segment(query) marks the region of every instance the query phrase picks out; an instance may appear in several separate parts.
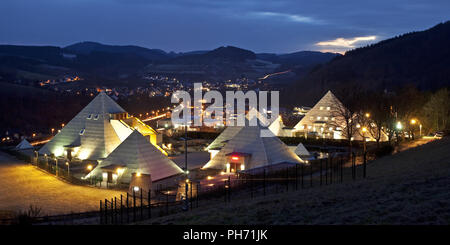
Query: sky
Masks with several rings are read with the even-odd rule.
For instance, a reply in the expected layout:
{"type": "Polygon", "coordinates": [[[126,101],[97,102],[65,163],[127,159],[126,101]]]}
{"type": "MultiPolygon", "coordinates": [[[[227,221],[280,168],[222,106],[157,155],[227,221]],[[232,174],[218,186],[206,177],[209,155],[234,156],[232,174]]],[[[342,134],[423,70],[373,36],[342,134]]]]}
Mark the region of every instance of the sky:
{"type": "Polygon", "coordinates": [[[117,45],[137,45],[149,48],[157,48],[167,51],[184,52],[198,50],[209,50],[222,46],[232,45],[257,52],[286,53],[307,50],[342,52],[408,32],[424,30],[444,21],[450,20],[450,0],[378,0],[374,1],[352,0],[316,0],[312,1],[290,0],[101,0],[0,0],[0,44],[65,46],[82,41],[92,41],[117,45]]]}

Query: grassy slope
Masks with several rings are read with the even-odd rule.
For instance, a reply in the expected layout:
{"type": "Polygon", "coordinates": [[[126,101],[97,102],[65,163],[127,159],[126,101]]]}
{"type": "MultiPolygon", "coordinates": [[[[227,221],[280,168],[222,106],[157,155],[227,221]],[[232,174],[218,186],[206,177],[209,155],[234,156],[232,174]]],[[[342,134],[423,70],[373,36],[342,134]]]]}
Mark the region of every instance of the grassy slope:
{"type": "Polygon", "coordinates": [[[215,206],[196,209],[191,212],[164,217],[144,222],[148,224],[446,224],[450,224],[450,163],[450,139],[437,140],[373,162],[367,166],[368,178],[330,186],[302,190],[287,193],[256,198],[252,200],[235,200],[227,206],[222,203],[215,206]]]}

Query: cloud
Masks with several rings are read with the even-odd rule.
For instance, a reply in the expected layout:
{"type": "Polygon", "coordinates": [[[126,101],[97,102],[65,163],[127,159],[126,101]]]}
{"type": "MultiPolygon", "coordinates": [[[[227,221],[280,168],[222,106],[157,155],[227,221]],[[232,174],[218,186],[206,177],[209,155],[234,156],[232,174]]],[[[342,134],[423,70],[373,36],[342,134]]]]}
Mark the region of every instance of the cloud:
{"type": "Polygon", "coordinates": [[[371,41],[375,41],[378,37],[376,35],[373,35],[369,36],[365,36],[350,38],[338,38],[333,40],[323,41],[315,43],[315,45],[325,49],[321,49],[322,52],[333,52],[344,53],[350,49],[353,49],[359,46],[370,43],[371,41]]]}
{"type": "Polygon", "coordinates": [[[275,12],[252,12],[251,15],[254,16],[262,18],[269,18],[283,20],[292,22],[307,23],[318,23],[321,21],[316,20],[313,18],[306,16],[299,15],[295,14],[291,14],[275,12]]]}

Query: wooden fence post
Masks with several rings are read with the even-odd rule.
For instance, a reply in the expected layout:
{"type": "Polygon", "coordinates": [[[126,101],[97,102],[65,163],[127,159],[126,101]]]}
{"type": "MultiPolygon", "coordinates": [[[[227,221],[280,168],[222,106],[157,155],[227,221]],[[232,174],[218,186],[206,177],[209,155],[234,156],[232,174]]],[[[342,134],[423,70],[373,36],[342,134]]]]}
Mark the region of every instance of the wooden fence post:
{"type": "Polygon", "coordinates": [[[200,191],[199,189],[200,185],[199,181],[197,184],[197,188],[196,191],[197,189],[196,202],[196,208],[198,208],[198,204],[200,191]]]}
{"type": "Polygon", "coordinates": [[[304,164],[302,164],[301,167],[301,186],[303,190],[304,187],[304,164]]]}
{"type": "Polygon", "coordinates": [[[140,190],[140,219],[143,220],[143,192],[141,187],[140,190]]]}
{"type": "Polygon", "coordinates": [[[263,172],[263,194],[265,197],[266,193],[266,169],[264,169],[263,172]]]}
{"type": "Polygon", "coordinates": [[[127,219],[127,223],[128,223],[130,222],[129,217],[129,195],[127,191],[126,200],[126,208],[127,212],[126,210],[127,219]]]}
{"type": "Polygon", "coordinates": [[[108,215],[107,210],[108,208],[107,203],[107,199],[105,199],[105,204],[104,202],[105,208],[105,224],[109,223],[108,222],[108,215]]]}
{"type": "MultiPolygon", "coordinates": [[[[166,194],[166,214],[168,215],[169,214],[169,210],[168,205],[169,201],[168,197],[169,199],[169,192],[167,187],[166,191],[167,189],[166,194]]],[[[191,184],[192,186],[192,181],[191,184]]]]}
{"type": "Polygon", "coordinates": [[[254,177],[250,176],[250,181],[251,195],[251,199],[253,199],[253,178],[254,177]]]}
{"type": "Polygon", "coordinates": [[[120,198],[120,218],[121,216],[120,220],[120,223],[123,224],[123,196],[121,193],[120,198]]]}
{"type": "Polygon", "coordinates": [[[354,181],[356,177],[356,158],[355,153],[352,152],[352,177],[354,181]]]}
{"type": "Polygon", "coordinates": [[[148,195],[148,217],[150,220],[151,216],[151,191],[149,188],[148,195]]]}
{"type": "Polygon", "coordinates": [[[331,156],[329,157],[330,161],[330,185],[333,184],[333,157],[331,156]]]}
{"type": "Polygon", "coordinates": [[[367,154],[366,150],[364,153],[363,166],[363,178],[366,178],[366,166],[367,162],[366,164],[367,158],[366,160],[367,154]]]}
{"type": "Polygon", "coordinates": [[[114,200],[115,199],[111,198],[111,224],[114,224],[115,220],[114,219],[114,200]]]}
{"type": "Polygon", "coordinates": [[[119,223],[117,221],[117,199],[118,198],[114,197],[114,216],[115,224],[119,223]]]}
{"type": "Polygon", "coordinates": [[[228,176],[228,202],[232,201],[231,200],[231,178],[232,177],[228,176]]]}
{"type": "Polygon", "coordinates": [[[192,211],[193,208],[193,182],[191,182],[190,189],[190,207],[192,211]]]}
{"type": "Polygon", "coordinates": [[[226,203],[228,199],[227,198],[227,187],[226,189],[227,185],[227,181],[225,179],[224,184],[224,190],[223,188],[224,192],[223,195],[224,193],[224,202],[226,203]]]}
{"type": "Polygon", "coordinates": [[[135,191],[133,188],[133,222],[137,221],[136,220],[136,198],[135,191]]]}
{"type": "Polygon", "coordinates": [[[322,186],[323,180],[323,173],[322,162],[323,162],[321,158],[319,162],[320,164],[320,186],[322,186]]]}
{"type": "Polygon", "coordinates": [[[103,217],[102,214],[103,216],[102,209],[102,200],[100,200],[100,205],[99,214],[100,224],[103,224],[103,217]]]}
{"type": "Polygon", "coordinates": [[[286,169],[286,190],[288,193],[289,189],[289,177],[288,166],[286,169]]]}

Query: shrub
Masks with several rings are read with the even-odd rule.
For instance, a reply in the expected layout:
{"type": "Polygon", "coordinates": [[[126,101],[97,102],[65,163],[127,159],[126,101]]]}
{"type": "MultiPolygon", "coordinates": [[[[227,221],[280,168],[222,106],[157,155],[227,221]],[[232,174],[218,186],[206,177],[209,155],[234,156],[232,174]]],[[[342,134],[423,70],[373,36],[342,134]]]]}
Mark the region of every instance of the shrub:
{"type": "Polygon", "coordinates": [[[42,209],[39,207],[35,207],[37,206],[30,205],[29,209],[27,211],[18,213],[16,217],[16,220],[17,224],[22,225],[31,225],[36,218],[39,217],[40,214],[42,209]]]}
{"type": "Polygon", "coordinates": [[[392,154],[393,150],[394,152],[394,147],[392,145],[388,144],[389,145],[385,145],[376,150],[375,153],[376,157],[380,157],[392,154]]]}

